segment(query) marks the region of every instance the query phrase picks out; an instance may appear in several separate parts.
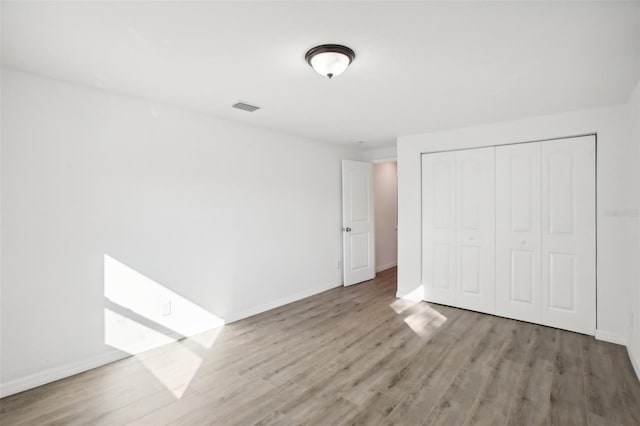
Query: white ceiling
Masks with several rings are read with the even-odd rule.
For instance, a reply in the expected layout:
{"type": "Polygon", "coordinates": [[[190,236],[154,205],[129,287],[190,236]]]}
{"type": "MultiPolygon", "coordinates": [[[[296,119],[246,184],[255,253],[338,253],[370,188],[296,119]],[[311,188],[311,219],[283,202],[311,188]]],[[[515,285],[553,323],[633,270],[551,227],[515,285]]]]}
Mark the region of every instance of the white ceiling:
{"type": "Polygon", "coordinates": [[[193,2],[170,2],[43,2],[2,2],[2,65],[204,112],[229,119],[331,142],[350,143],[363,139],[369,148],[391,144],[396,136],[625,102],[640,74],[640,3],[525,2],[471,3],[401,2],[193,2]],[[331,81],[309,69],[303,58],[307,49],[322,43],[344,43],[356,51],[357,58],[345,73],[331,81]],[[248,113],[230,108],[238,99],[262,106],[260,112],[248,113]]]}

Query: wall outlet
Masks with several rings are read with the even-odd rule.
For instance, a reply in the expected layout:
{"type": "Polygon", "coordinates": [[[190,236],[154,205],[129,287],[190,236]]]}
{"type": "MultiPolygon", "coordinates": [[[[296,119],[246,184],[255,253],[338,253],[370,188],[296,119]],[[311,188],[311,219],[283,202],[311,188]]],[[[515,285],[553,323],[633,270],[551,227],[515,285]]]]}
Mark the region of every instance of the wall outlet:
{"type": "Polygon", "coordinates": [[[172,312],[171,301],[167,301],[169,302],[165,302],[162,306],[162,316],[167,316],[171,315],[172,312]]]}

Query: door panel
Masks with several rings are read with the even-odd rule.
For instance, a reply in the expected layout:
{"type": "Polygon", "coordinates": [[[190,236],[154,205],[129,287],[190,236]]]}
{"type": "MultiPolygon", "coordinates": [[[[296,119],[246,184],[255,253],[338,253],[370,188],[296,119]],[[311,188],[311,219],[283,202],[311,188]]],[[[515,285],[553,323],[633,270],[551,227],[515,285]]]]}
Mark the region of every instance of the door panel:
{"type": "Polygon", "coordinates": [[[460,221],[459,225],[461,229],[470,230],[477,230],[479,227],[481,211],[479,206],[481,170],[482,166],[478,162],[483,160],[476,158],[474,154],[469,159],[469,153],[475,154],[476,150],[467,153],[463,152],[456,153],[457,159],[459,206],[460,221]]]}
{"type": "Polygon", "coordinates": [[[457,238],[456,277],[458,285],[456,294],[457,306],[483,312],[494,313],[495,309],[495,147],[465,150],[455,152],[456,162],[456,171],[457,219],[457,238]]]}
{"type": "Polygon", "coordinates": [[[343,160],[342,165],[343,221],[343,249],[344,285],[351,285],[375,278],[375,237],[373,193],[373,167],[371,163],[343,160]]]}
{"type": "Polygon", "coordinates": [[[357,233],[353,232],[349,235],[351,246],[351,271],[357,271],[366,268],[370,268],[369,244],[370,245],[369,233],[366,232],[362,233],[357,233]]]}
{"type": "Polygon", "coordinates": [[[453,282],[454,276],[451,272],[453,268],[454,249],[452,244],[448,244],[434,243],[433,246],[432,266],[433,270],[433,287],[437,289],[451,290],[453,287],[453,282]]]}
{"type": "Polygon", "coordinates": [[[463,293],[470,293],[476,295],[480,294],[480,274],[481,252],[478,247],[468,246],[462,246],[460,249],[460,263],[461,267],[460,276],[460,291],[463,293]]]}
{"type": "Polygon", "coordinates": [[[422,202],[422,278],[425,291],[425,300],[432,302],[455,305],[455,245],[456,241],[455,216],[455,152],[429,154],[422,156],[422,189],[423,193],[422,202]]]}
{"type": "Polygon", "coordinates": [[[453,169],[453,164],[443,161],[434,162],[433,169],[433,175],[432,188],[434,192],[432,200],[434,212],[434,228],[447,230],[453,226],[454,211],[453,196],[453,182],[454,176],[452,175],[453,169]]]}
{"type": "Polygon", "coordinates": [[[546,171],[547,175],[546,188],[548,191],[548,211],[549,229],[550,233],[555,234],[563,233],[570,234],[574,234],[574,220],[575,214],[574,207],[575,197],[573,193],[574,182],[573,181],[573,173],[574,169],[573,160],[573,153],[564,150],[568,147],[562,147],[563,150],[549,152],[546,158],[546,171]]]}
{"type": "Polygon", "coordinates": [[[538,300],[540,287],[538,282],[534,282],[534,252],[527,250],[512,250],[510,262],[510,291],[508,300],[518,302],[530,304],[534,304],[534,291],[538,300]]]}
{"type": "Polygon", "coordinates": [[[495,181],[494,147],[463,151],[428,154],[422,157],[423,197],[423,283],[425,290],[425,300],[452,305],[483,312],[493,313],[495,306],[494,282],[495,278],[495,261],[494,257],[495,229],[494,201],[495,181]]]}
{"type": "Polygon", "coordinates": [[[541,322],[540,303],[540,248],[540,143],[527,143],[523,144],[496,147],[496,314],[503,316],[533,322],[541,322]]]}
{"type": "Polygon", "coordinates": [[[576,267],[576,255],[557,253],[549,253],[549,308],[557,310],[565,310],[571,312],[575,312],[576,304],[575,294],[576,280],[575,265],[576,267]]]}
{"type": "Polygon", "coordinates": [[[349,192],[351,196],[349,214],[350,223],[361,222],[365,222],[369,220],[369,192],[368,185],[370,184],[370,180],[367,171],[359,167],[348,170],[348,180],[350,188],[349,192]]]}
{"type": "Polygon", "coordinates": [[[595,245],[595,136],[582,137],[542,142],[542,250],[542,323],[551,326],[592,335],[595,331],[595,300],[596,296],[595,245]]]}

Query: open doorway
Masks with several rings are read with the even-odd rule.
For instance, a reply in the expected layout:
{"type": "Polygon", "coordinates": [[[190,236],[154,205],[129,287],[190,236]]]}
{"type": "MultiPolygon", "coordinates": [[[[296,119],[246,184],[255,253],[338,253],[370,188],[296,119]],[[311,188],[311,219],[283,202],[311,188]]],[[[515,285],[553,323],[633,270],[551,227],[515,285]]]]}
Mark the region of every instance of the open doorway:
{"type": "Polygon", "coordinates": [[[397,162],[394,158],[372,162],[347,160],[342,160],[342,172],[343,256],[343,282],[346,287],[373,279],[378,272],[388,271],[387,274],[394,275],[397,262],[397,162]]]}
{"type": "Polygon", "coordinates": [[[374,188],[375,230],[375,258],[376,272],[384,271],[392,268],[397,265],[397,161],[395,159],[378,162],[374,162],[374,188]]]}

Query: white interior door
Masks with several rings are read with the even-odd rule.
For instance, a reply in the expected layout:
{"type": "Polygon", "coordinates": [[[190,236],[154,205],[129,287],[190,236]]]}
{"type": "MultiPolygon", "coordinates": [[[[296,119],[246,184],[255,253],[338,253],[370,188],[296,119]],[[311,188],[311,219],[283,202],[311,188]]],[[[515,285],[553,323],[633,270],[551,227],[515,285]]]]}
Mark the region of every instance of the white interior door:
{"type": "Polygon", "coordinates": [[[375,278],[375,233],[373,187],[373,164],[364,162],[343,160],[342,165],[343,226],[343,259],[344,281],[345,286],[354,284],[375,278]]]}
{"type": "Polygon", "coordinates": [[[455,152],[456,162],[456,200],[457,236],[456,253],[456,294],[457,306],[482,312],[495,313],[495,148],[490,148],[472,149],[455,152]]]}
{"type": "Polygon", "coordinates": [[[540,158],[541,142],[496,147],[496,315],[537,323],[541,323],[540,256],[540,158]]]}
{"type": "Polygon", "coordinates": [[[541,166],[542,194],[542,262],[542,323],[548,325],[591,335],[595,333],[596,291],[595,236],[595,136],[578,137],[542,142],[541,166]]]}
{"type": "Polygon", "coordinates": [[[455,152],[445,152],[422,155],[422,277],[426,301],[451,305],[456,305],[456,272],[455,268],[456,244],[456,191],[455,152]]]}

